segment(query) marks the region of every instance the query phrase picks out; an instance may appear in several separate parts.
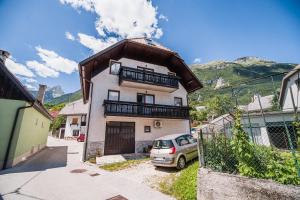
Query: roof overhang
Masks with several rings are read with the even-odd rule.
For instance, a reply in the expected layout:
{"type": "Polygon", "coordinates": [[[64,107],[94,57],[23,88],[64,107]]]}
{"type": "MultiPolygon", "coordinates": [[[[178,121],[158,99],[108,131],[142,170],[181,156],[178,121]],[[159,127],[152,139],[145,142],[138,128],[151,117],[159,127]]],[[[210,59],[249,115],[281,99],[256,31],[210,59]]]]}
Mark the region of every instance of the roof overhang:
{"type": "Polygon", "coordinates": [[[292,76],[297,73],[300,73],[300,65],[297,65],[294,69],[287,74],[285,76],[282,81],[280,93],[279,100],[280,105],[283,106],[284,95],[286,90],[287,84],[291,76],[292,76]]]}
{"type": "Polygon", "coordinates": [[[110,59],[118,60],[123,57],[149,63],[165,66],[171,71],[176,73],[181,79],[180,81],[189,94],[190,93],[202,88],[203,86],[202,84],[185,63],[183,59],[175,52],[157,47],[156,46],[152,46],[127,39],[126,39],[119,42],[88,58],[79,63],[79,70],[81,86],[83,94],[83,98],[84,102],[88,101],[90,89],[91,78],[104,70],[109,67],[109,63],[110,59]]]}

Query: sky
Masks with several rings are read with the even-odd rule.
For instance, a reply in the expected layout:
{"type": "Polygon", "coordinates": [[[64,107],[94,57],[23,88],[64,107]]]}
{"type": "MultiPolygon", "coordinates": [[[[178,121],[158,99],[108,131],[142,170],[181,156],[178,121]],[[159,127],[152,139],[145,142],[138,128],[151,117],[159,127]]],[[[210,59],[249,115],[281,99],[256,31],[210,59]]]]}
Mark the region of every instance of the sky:
{"type": "Polygon", "coordinates": [[[2,28],[0,34],[0,49],[7,50],[11,55],[6,64],[10,71],[15,74],[28,89],[36,89],[39,84],[45,84],[49,87],[60,85],[66,93],[73,92],[81,88],[77,68],[80,61],[113,44],[125,38],[146,36],[179,53],[187,64],[200,63],[205,63],[216,60],[226,60],[230,61],[243,56],[255,56],[279,62],[300,63],[300,0],[184,0],[74,0],[0,0],[0,15],[2,28]]]}

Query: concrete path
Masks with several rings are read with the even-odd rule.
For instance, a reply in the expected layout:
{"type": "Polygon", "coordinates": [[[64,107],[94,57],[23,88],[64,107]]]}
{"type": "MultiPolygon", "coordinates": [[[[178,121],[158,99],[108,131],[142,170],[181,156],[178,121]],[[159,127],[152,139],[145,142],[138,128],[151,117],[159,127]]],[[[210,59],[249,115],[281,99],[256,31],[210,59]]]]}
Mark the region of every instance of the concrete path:
{"type": "Polygon", "coordinates": [[[80,162],[82,150],[82,144],[75,141],[68,141],[60,140],[48,137],[48,147],[37,154],[23,164],[19,166],[6,170],[0,172],[0,199],[27,200],[39,199],[40,200],[91,200],[95,199],[100,200],[104,200],[119,195],[121,195],[130,200],[145,200],[149,199],[162,200],[167,200],[172,198],[153,189],[144,184],[141,184],[125,176],[121,176],[100,169],[92,165],[85,164],[80,162]]]}

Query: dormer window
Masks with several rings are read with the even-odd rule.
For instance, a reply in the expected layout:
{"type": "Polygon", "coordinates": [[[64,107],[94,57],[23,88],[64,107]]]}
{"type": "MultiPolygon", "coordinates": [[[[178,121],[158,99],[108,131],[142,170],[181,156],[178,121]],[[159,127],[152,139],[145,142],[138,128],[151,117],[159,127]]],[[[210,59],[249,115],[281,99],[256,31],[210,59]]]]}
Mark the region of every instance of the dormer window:
{"type": "Polygon", "coordinates": [[[111,60],[110,63],[110,74],[117,75],[119,74],[119,71],[121,67],[121,62],[119,62],[111,60]]]}

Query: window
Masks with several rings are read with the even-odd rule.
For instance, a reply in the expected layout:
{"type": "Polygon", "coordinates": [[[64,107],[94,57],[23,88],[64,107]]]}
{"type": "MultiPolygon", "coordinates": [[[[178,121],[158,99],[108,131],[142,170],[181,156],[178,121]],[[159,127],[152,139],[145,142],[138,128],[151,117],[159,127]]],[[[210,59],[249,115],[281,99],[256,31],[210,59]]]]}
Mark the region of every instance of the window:
{"type": "Polygon", "coordinates": [[[155,104],[153,103],[155,103],[155,97],[154,95],[144,94],[138,93],[137,96],[137,103],[155,104]]]}
{"type": "Polygon", "coordinates": [[[82,115],[81,118],[81,126],[86,126],[86,115],[82,115]]]}
{"type": "Polygon", "coordinates": [[[41,128],[44,128],[44,123],[42,121],[41,128]]]}
{"type": "Polygon", "coordinates": [[[174,97],[174,105],[177,106],[182,106],[182,98],[176,97],[174,97]]]}
{"type": "Polygon", "coordinates": [[[168,149],[174,147],[174,146],[171,140],[155,140],[153,144],[153,148],[156,149],[168,149]]]}
{"type": "Polygon", "coordinates": [[[73,130],[73,136],[76,136],[74,137],[79,136],[79,130],[73,130]]]}
{"type": "Polygon", "coordinates": [[[186,137],[189,143],[192,144],[197,143],[197,139],[196,139],[191,135],[186,135],[186,137]]]}
{"type": "Polygon", "coordinates": [[[35,120],[35,124],[37,127],[38,123],[38,118],[36,118],[35,120]]]}
{"type": "Polygon", "coordinates": [[[184,136],[179,136],[179,137],[175,139],[176,143],[180,146],[184,146],[189,144],[189,142],[186,136],[187,135],[182,135],[184,136]]]}
{"type": "Polygon", "coordinates": [[[72,123],[71,124],[73,125],[78,124],[78,118],[72,118],[72,123]]]}
{"type": "Polygon", "coordinates": [[[144,132],[146,133],[150,133],[151,131],[151,126],[144,126],[144,132]]]}
{"type": "Polygon", "coordinates": [[[115,101],[119,101],[120,99],[120,91],[110,90],[108,90],[108,100],[115,101]]]}
{"type": "Polygon", "coordinates": [[[114,61],[110,61],[110,74],[117,75],[119,74],[120,66],[121,68],[121,63],[119,62],[114,61]]]}

